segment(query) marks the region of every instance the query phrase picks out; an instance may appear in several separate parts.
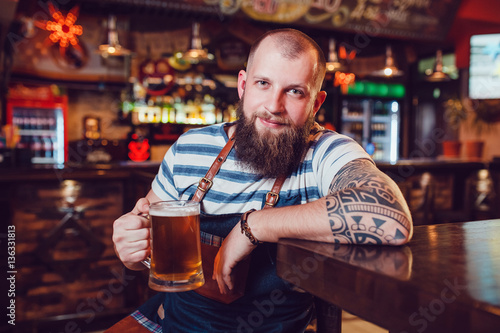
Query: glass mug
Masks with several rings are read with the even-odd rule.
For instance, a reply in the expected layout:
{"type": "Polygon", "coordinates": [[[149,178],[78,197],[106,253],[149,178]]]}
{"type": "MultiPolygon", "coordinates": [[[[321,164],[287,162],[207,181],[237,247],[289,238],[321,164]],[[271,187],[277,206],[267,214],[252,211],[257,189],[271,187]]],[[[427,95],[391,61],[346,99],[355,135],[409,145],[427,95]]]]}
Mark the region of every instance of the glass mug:
{"type": "Polygon", "coordinates": [[[178,201],[163,201],[152,203],[149,209],[149,217],[151,224],[151,258],[141,262],[150,269],[149,280],[149,287],[155,290],[165,292],[177,292],[191,290],[201,287],[205,282],[202,269],[200,235],[200,206],[198,202],[182,200],[178,201]]]}

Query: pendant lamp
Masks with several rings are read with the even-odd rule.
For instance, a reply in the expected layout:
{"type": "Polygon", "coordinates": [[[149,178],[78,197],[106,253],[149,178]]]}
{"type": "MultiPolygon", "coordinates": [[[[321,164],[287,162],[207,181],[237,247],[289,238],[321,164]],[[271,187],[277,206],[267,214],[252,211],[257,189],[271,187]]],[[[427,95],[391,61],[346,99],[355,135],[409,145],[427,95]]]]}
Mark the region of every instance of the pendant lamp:
{"type": "Polygon", "coordinates": [[[328,61],[326,64],[326,71],[329,73],[341,70],[345,69],[344,68],[344,66],[339,62],[337,53],[336,48],[336,44],[335,39],[331,38],[329,40],[329,46],[328,61]]]}
{"type": "Polygon", "coordinates": [[[120,45],[118,39],[118,34],[116,28],[116,16],[110,15],[108,19],[108,44],[103,44],[99,46],[99,52],[102,57],[106,58],[109,56],[123,56],[130,55],[131,51],[120,45]]]}
{"type": "Polygon", "coordinates": [[[434,67],[433,73],[425,78],[427,81],[436,82],[449,81],[450,79],[449,75],[443,72],[443,61],[442,50],[438,49],[436,53],[436,61],[434,67]]]}
{"type": "Polygon", "coordinates": [[[191,47],[188,51],[175,55],[191,63],[195,63],[202,62],[212,61],[214,58],[213,54],[207,52],[207,50],[202,48],[202,44],[200,34],[200,26],[198,22],[194,22],[192,26],[192,32],[191,47]]]}
{"type": "Polygon", "coordinates": [[[390,45],[386,45],[386,54],[385,67],[372,73],[372,75],[377,76],[390,77],[399,76],[403,75],[403,72],[396,67],[392,52],[392,49],[390,45]]]}

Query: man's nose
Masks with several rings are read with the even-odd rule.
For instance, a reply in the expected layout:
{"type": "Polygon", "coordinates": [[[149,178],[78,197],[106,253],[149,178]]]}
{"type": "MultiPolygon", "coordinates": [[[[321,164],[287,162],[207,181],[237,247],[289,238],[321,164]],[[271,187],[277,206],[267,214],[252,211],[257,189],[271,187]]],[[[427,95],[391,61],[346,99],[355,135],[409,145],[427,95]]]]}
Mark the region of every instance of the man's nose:
{"type": "Polygon", "coordinates": [[[284,95],[282,92],[278,91],[273,91],[269,94],[266,106],[267,111],[273,114],[276,114],[283,113],[285,108],[284,107],[284,95]]]}

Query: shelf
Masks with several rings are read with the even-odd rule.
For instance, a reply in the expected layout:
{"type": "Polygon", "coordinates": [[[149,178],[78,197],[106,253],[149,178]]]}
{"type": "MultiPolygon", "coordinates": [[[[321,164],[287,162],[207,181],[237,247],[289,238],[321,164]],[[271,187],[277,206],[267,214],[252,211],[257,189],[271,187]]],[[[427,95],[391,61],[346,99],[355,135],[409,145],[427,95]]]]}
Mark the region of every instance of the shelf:
{"type": "Polygon", "coordinates": [[[30,130],[22,129],[23,130],[19,130],[19,135],[24,136],[53,136],[56,134],[56,130],[37,130],[39,129],[34,130],[30,130]]]}
{"type": "Polygon", "coordinates": [[[380,136],[382,137],[372,137],[371,140],[373,142],[382,143],[391,142],[390,137],[386,136],[387,137],[380,136]]]}
{"type": "Polygon", "coordinates": [[[32,163],[35,164],[55,164],[56,162],[56,160],[52,157],[33,157],[31,160],[32,163]]]}
{"type": "Polygon", "coordinates": [[[392,120],[391,119],[389,115],[374,115],[373,117],[372,115],[371,122],[374,123],[388,123],[392,120]]]}
{"type": "Polygon", "coordinates": [[[364,116],[345,116],[341,119],[345,122],[363,122],[364,120],[364,116]]]}

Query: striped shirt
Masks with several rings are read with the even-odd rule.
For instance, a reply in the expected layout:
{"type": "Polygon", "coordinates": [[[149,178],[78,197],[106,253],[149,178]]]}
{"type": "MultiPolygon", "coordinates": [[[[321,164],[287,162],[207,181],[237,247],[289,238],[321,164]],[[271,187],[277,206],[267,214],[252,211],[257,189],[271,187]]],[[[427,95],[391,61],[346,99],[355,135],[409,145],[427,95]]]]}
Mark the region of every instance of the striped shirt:
{"type": "MultiPolygon", "coordinates": [[[[159,171],[152,184],[152,190],[161,200],[171,200],[188,199],[194,194],[201,178],[205,175],[217,156],[228,140],[223,123],[191,130],[182,135],[168,151],[161,164],[159,171]]],[[[358,158],[370,158],[361,146],[348,137],[332,131],[325,131],[314,136],[313,141],[298,169],[285,180],[280,192],[280,197],[300,196],[300,200],[302,204],[314,201],[326,195],[332,180],[339,170],[347,163],[358,158]]],[[[241,213],[251,209],[261,209],[264,196],[272,189],[275,179],[260,177],[238,162],[233,148],[215,178],[212,186],[203,199],[202,210],[206,213],[215,215],[241,213]]]]}

